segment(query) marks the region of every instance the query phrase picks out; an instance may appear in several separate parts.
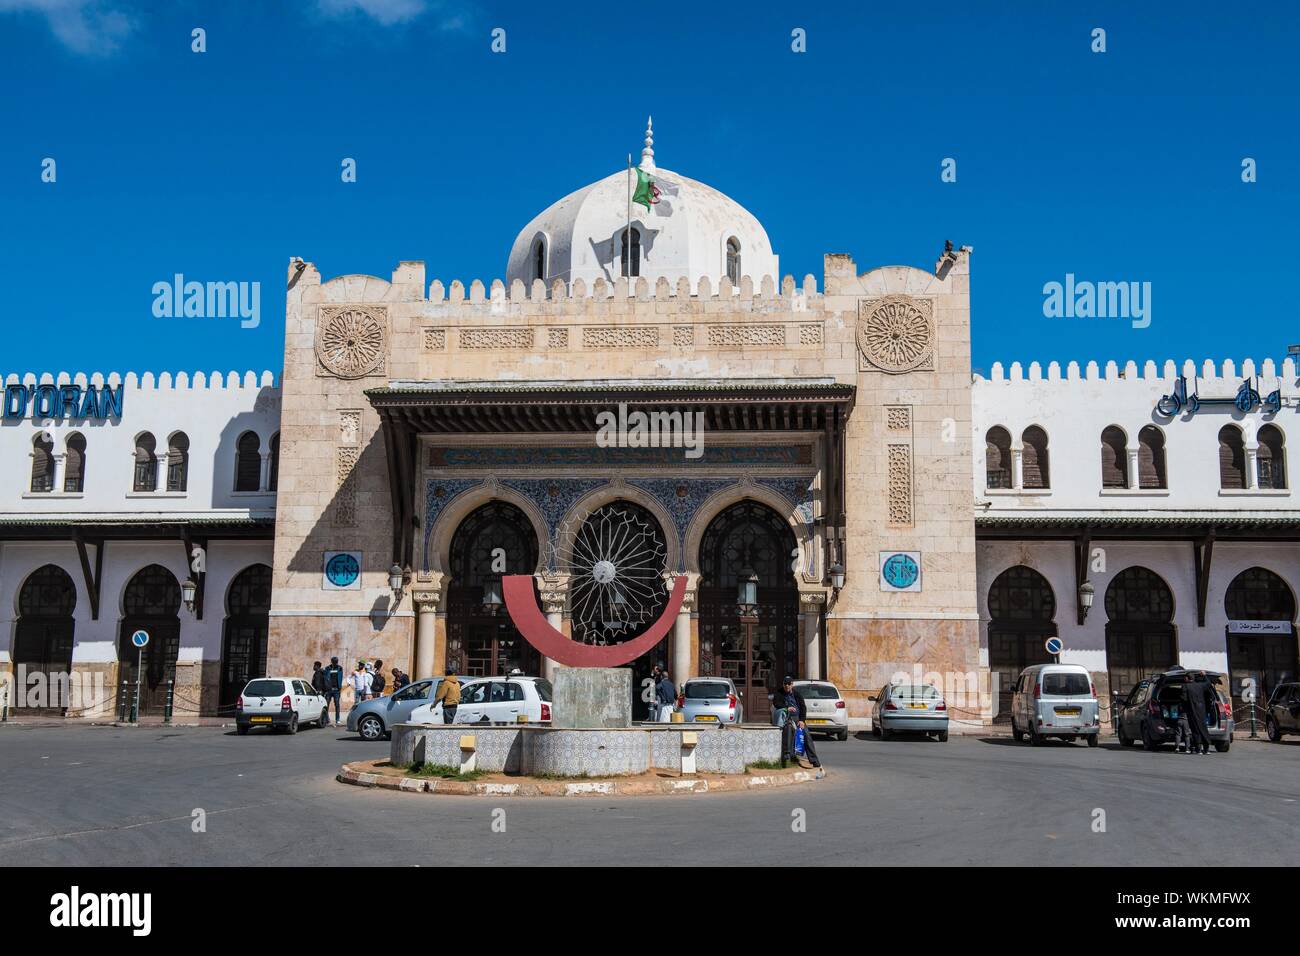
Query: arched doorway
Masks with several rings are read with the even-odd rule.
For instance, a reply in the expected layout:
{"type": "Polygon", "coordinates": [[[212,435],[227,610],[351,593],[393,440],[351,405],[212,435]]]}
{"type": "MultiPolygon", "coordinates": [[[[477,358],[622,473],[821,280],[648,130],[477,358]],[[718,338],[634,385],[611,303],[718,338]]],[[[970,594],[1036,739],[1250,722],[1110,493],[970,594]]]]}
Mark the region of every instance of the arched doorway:
{"type": "Polygon", "coordinates": [[[988,649],[990,671],[997,675],[999,697],[998,722],[1009,722],[1012,691],[1021,671],[1032,664],[1051,663],[1053,659],[1045,649],[1045,640],[1058,634],[1054,618],[1056,608],[1054,594],[1046,578],[1034,569],[1019,564],[1004,571],[994,580],[989,590],[988,601],[990,616],[988,649]]]}
{"type": "Polygon", "coordinates": [[[1291,589],[1280,576],[1262,567],[1252,567],[1236,575],[1226,591],[1228,661],[1235,709],[1243,706],[1240,699],[1242,680],[1248,677],[1255,679],[1258,704],[1266,702],[1277,684],[1297,680],[1297,641],[1295,625],[1296,603],[1291,589]]]}
{"type": "Polygon", "coordinates": [[[224,622],[218,707],[221,714],[232,713],[236,699],[251,678],[266,676],[272,572],[269,566],[258,564],[244,569],[231,581],[226,598],[226,617],[224,622]]]}
{"type": "MultiPolygon", "coordinates": [[[[165,709],[169,682],[174,681],[180,634],[179,610],[181,601],[180,587],[173,574],[162,566],[155,564],[141,569],[128,581],[123,600],[123,616],[120,627],[118,656],[119,668],[120,692],[126,694],[125,705],[128,713],[136,685],[138,660],[143,668],[139,691],[139,715],[162,715],[165,709]],[[142,652],[134,646],[130,637],[138,629],[146,630],[151,638],[142,652]]],[[[119,713],[124,704],[119,700],[119,713]]]]}
{"type": "Polygon", "coordinates": [[[1116,574],[1105,592],[1107,666],[1111,699],[1127,699],[1132,689],[1143,677],[1169,669],[1178,662],[1173,619],[1174,605],[1172,591],[1159,575],[1144,567],[1132,566],[1116,574]]]}
{"type": "MultiPolygon", "coordinates": [[[[666,568],[667,545],[662,526],[646,508],[632,502],[621,499],[595,508],[572,535],[566,535],[560,546],[572,576],[569,585],[568,608],[572,640],[592,644],[616,644],[635,638],[661,616],[667,603],[664,575],[666,568]]],[[[641,685],[649,678],[655,663],[668,664],[670,634],[633,662],[633,716],[650,715],[651,690],[641,685]]],[[[676,685],[688,675],[672,674],[676,685]]]]}
{"type": "Polygon", "coordinates": [[[75,585],[68,573],[55,565],[45,565],[32,572],[24,582],[19,594],[19,616],[15,630],[13,660],[15,671],[16,689],[22,692],[30,675],[34,673],[42,674],[43,685],[48,691],[40,702],[43,706],[32,708],[32,713],[58,712],[69,705],[63,694],[67,682],[61,675],[71,676],[74,630],[73,613],[76,601],[75,585]]]}
{"type": "Polygon", "coordinates": [[[698,597],[699,673],[704,676],[714,675],[731,678],[740,692],[746,721],[763,722],[770,720],[771,697],[784,675],[798,676],[802,671],[798,654],[798,589],[790,566],[796,540],[787,522],[769,506],[747,499],[727,508],[710,522],[701,538],[698,597]],[[758,576],[758,624],[743,623],[736,601],[740,570],[751,567],[758,576]]]}
{"type": "Polygon", "coordinates": [[[537,676],[540,671],[540,654],[520,635],[501,602],[501,577],[506,574],[531,574],[536,570],[539,554],[537,537],[529,520],[517,506],[495,499],[472,512],[461,522],[453,536],[450,548],[450,571],[452,578],[447,597],[447,665],[456,667],[460,675],[472,677],[507,674],[517,667],[524,675],[537,676]]]}

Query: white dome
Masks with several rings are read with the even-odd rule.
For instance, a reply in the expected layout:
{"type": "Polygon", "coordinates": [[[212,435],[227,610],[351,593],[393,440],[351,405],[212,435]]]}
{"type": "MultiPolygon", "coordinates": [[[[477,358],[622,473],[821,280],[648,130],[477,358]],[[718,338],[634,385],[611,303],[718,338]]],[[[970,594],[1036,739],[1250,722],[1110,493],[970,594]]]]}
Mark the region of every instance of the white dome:
{"type": "MultiPolygon", "coordinates": [[[[640,168],[653,177],[662,194],[648,212],[641,204],[632,204],[631,223],[640,240],[639,274],[653,286],[661,276],[674,285],[684,276],[695,290],[701,277],[707,276],[715,290],[727,270],[729,240],[739,245],[741,276],[750,276],[756,288],[766,275],[779,285],[778,257],[773,253],[768,236],[756,218],[732,199],[703,183],[655,167],[651,136],[648,130],[640,168]]],[[[529,285],[539,277],[549,285],[557,278],[570,282],[581,277],[589,288],[598,277],[612,283],[622,274],[622,238],[628,219],[629,184],[635,187],[636,175],[624,169],[564,197],[534,218],[518,235],[512,246],[507,268],[507,285],[518,279],[529,285]],[[536,262],[540,242],[545,273],[539,276],[536,262]]]]}

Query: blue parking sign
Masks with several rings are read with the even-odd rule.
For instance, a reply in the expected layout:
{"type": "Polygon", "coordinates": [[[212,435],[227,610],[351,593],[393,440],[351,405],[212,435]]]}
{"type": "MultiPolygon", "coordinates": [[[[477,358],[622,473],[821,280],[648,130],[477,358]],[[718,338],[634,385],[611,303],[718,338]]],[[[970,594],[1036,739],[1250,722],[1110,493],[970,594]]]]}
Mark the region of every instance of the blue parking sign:
{"type": "Polygon", "coordinates": [[[138,648],[144,648],[148,643],[150,639],[150,634],[146,631],[141,629],[133,632],[131,639],[134,646],[138,648]]]}

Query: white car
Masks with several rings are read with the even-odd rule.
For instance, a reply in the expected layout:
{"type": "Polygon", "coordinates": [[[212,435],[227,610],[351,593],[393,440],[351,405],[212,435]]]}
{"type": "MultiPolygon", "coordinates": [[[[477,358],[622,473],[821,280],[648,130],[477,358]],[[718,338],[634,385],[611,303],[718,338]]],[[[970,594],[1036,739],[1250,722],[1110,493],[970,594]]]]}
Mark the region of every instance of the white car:
{"type": "MultiPolygon", "coordinates": [[[[461,686],[461,698],[455,716],[455,724],[488,723],[515,724],[522,719],[530,723],[545,723],[551,720],[552,687],[546,679],[534,677],[510,676],[474,678],[466,680],[461,686]]],[[[411,723],[444,723],[442,705],[425,704],[413,710],[407,720],[411,723]]]]}
{"type": "Polygon", "coordinates": [[[814,680],[795,680],[792,685],[794,690],[803,700],[805,705],[807,729],[812,732],[829,734],[843,741],[848,740],[848,721],[846,704],[836,686],[828,681],[814,680]]]}
{"type": "Polygon", "coordinates": [[[326,724],[326,699],[316,691],[306,679],[287,677],[263,677],[250,680],[236,701],[236,728],[238,734],[245,735],[254,727],[266,727],[293,734],[303,725],[312,724],[322,727],[326,724]]]}

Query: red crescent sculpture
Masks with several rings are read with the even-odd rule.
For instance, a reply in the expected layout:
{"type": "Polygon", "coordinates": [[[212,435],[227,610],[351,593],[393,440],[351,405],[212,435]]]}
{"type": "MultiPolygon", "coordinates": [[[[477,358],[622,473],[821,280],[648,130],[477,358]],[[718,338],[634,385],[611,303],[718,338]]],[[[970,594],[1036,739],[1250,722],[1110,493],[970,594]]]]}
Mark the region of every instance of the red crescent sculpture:
{"type": "Polygon", "coordinates": [[[567,666],[578,667],[615,667],[629,663],[651,649],[661,641],[673,625],[684,601],[687,581],[685,576],[677,577],[663,613],[641,636],[620,644],[600,646],[573,641],[550,625],[534,598],[532,575],[508,575],[503,577],[503,597],[510,617],[522,635],[545,656],[567,666]]]}

